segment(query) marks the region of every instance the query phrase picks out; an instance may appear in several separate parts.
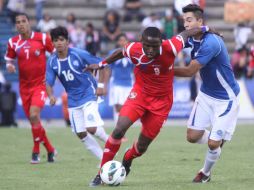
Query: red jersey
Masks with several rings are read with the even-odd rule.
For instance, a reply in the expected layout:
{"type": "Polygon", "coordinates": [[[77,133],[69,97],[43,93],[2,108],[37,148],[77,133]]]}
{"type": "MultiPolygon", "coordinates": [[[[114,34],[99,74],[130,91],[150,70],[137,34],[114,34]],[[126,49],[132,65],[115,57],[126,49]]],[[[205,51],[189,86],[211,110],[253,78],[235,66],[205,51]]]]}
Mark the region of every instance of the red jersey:
{"type": "Polygon", "coordinates": [[[163,41],[160,49],[160,55],[154,59],[149,59],[145,54],[143,50],[142,43],[140,42],[133,42],[126,45],[123,49],[123,55],[131,59],[131,60],[136,66],[134,70],[135,80],[134,88],[138,88],[143,92],[149,95],[154,96],[158,96],[173,95],[173,80],[174,74],[173,67],[175,58],[178,52],[182,50],[184,44],[183,40],[181,36],[176,36],[172,38],[163,41]]]}
{"type": "Polygon", "coordinates": [[[7,61],[13,60],[17,58],[18,62],[19,74],[20,88],[30,88],[38,86],[44,84],[45,79],[46,63],[46,54],[45,56],[46,51],[52,53],[54,49],[53,45],[49,36],[43,33],[32,32],[30,39],[22,39],[21,35],[18,35],[9,39],[7,51],[5,57],[7,61]]]}

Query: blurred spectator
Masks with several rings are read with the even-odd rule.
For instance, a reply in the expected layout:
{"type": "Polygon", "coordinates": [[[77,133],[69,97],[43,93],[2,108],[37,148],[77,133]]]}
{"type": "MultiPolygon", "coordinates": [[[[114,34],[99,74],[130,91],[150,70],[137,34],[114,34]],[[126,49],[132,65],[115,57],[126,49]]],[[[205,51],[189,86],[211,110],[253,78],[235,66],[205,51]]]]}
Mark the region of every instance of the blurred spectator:
{"type": "Polygon", "coordinates": [[[76,18],[75,14],[71,13],[69,13],[66,18],[65,22],[65,26],[67,29],[69,34],[70,34],[72,30],[76,28],[76,18]]]}
{"type": "Polygon", "coordinates": [[[172,9],[167,9],[165,12],[165,17],[161,19],[161,21],[163,29],[163,34],[166,39],[168,39],[175,35],[177,32],[177,20],[174,18],[173,11],[172,9]]]}
{"type": "Polygon", "coordinates": [[[101,45],[103,46],[102,49],[105,50],[106,48],[106,44],[110,41],[115,41],[118,36],[121,32],[119,21],[120,21],[120,18],[117,12],[112,10],[106,12],[102,33],[101,35],[102,43],[101,45]]]}
{"type": "Polygon", "coordinates": [[[142,22],[142,30],[143,30],[148,27],[156,27],[160,30],[162,31],[163,29],[161,22],[159,19],[159,18],[158,14],[154,13],[151,13],[150,15],[145,18],[144,19],[142,22]]]}
{"type": "Polygon", "coordinates": [[[117,10],[123,8],[125,0],[107,0],[106,2],[106,6],[108,10],[110,9],[117,10]]]}
{"type": "Polygon", "coordinates": [[[37,26],[37,29],[41,32],[47,33],[48,32],[52,29],[56,27],[57,26],[55,20],[53,19],[52,18],[48,13],[45,13],[43,16],[43,17],[39,22],[37,26]]]}
{"type": "Polygon", "coordinates": [[[247,47],[245,46],[243,46],[233,53],[231,60],[231,64],[233,69],[234,74],[236,78],[246,77],[247,75],[247,71],[249,63],[249,51],[247,47]]]}
{"type": "Polygon", "coordinates": [[[129,22],[133,20],[135,17],[140,23],[145,17],[145,16],[141,9],[142,8],[142,4],[141,0],[126,0],[125,3],[124,7],[125,11],[125,13],[123,19],[124,22],[129,22]]]}
{"type": "Polygon", "coordinates": [[[76,23],[74,29],[73,27],[69,34],[70,41],[70,45],[77,48],[84,49],[85,47],[85,32],[81,25],[78,23],[76,23]]]}
{"type": "Polygon", "coordinates": [[[183,7],[189,4],[193,4],[194,3],[193,0],[174,0],[174,7],[178,14],[181,15],[183,14],[182,9],[183,7]]]}
{"type": "Polygon", "coordinates": [[[26,0],[9,0],[7,4],[7,13],[11,20],[14,25],[15,23],[15,19],[17,14],[20,13],[24,13],[25,11],[26,0]]]}
{"type": "Polygon", "coordinates": [[[35,6],[35,13],[37,24],[42,18],[43,20],[43,12],[44,4],[46,0],[34,0],[35,6]]]}
{"type": "Polygon", "coordinates": [[[93,24],[89,22],[90,23],[87,23],[85,30],[85,38],[84,36],[85,42],[85,49],[93,55],[97,55],[96,54],[99,50],[100,46],[100,42],[99,35],[98,31],[94,30],[94,28],[93,24]]]}
{"type": "Polygon", "coordinates": [[[66,92],[64,91],[62,94],[61,98],[62,100],[62,108],[64,119],[66,123],[66,126],[70,127],[71,123],[70,122],[68,108],[68,96],[66,92]]]}
{"type": "Polygon", "coordinates": [[[4,0],[0,0],[0,13],[3,9],[4,3],[4,0]]]}
{"type": "Polygon", "coordinates": [[[249,62],[247,76],[248,78],[253,77],[254,73],[253,74],[254,70],[254,44],[252,47],[251,45],[250,52],[250,61],[249,62]]]}
{"type": "Polygon", "coordinates": [[[242,47],[247,45],[247,42],[249,37],[252,32],[252,30],[248,23],[239,23],[234,29],[234,34],[236,46],[236,49],[240,49],[242,47]]]}
{"type": "Polygon", "coordinates": [[[9,126],[14,125],[12,126],[17,126],[17,123],[15,122],[14,113],[16,110],[16,100],[17,102],[16,94],[15,92],[11,90],[11,85],[10,83],[6,83],[4,87],[4,91],[0,93],[0,101],[2,117],[1,125],[4,126],[9,126]]]}

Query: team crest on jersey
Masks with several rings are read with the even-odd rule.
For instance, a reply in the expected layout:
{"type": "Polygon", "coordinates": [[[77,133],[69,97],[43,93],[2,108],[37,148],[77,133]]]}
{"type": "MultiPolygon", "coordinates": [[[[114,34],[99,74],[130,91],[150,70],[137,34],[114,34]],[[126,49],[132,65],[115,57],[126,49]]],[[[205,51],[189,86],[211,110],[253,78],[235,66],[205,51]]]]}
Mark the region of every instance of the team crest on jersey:
{"type": "Polygon", "coordinates": [[[222,137],[223,135],[223,131],[221,130],[217,130],[217,132],[216,132],[218,136],[222,137]]]}
{"type": "Polygon", "coordinates": [[[34,56],[39,56],[40,54],[40,50],[36,50],[34,54],[36,55],[34,56]]]}
{"type": "Polygon", "coordinates": [[[87,117],[88,121],[94,121],[95,120],[93,115],[91,114],[90,113],[87,117]]]}
{"type": "Polygon", "coordinates": [[[74,66],[79,66],[79,62],[76,60],[74,60],[73,63],[74,66]]]}
{"type": "Polygon", "coordinates": [[[136,92],[132,92],[130,93],[128,98],[131,99],[135,99],[137,95],[137,93],[136,92]]]}

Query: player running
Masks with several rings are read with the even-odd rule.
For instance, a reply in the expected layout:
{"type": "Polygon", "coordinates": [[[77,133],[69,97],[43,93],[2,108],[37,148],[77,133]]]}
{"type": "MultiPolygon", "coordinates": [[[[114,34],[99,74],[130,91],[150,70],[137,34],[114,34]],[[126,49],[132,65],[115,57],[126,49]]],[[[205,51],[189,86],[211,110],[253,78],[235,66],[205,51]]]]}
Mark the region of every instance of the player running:
{"type": "MultiPolygon", "coordinates": [[[[174,69],[175,75],[183,77],[190,77],[199,71],[203,82],[189,118],[187,133],[187,140],[192,143],[204,144],[208,144],[208,150],[205,159],[204,166],[193,180],[193,182],[200,183],[210,182],[211,176],[211,169],[219,158],[221,153],[221,148],[223,143],[230,140],[234,132],[237,120],[239,108],[239,103],[238,99],[240,91],[239,85],[236,81],[230,64],[228,52],[222,39],[219,35],[208,33],[203,34],[199,34],[189,38],[186,47],[191,47],[192,49],[191,55],[192,59],[191,63],[186,67],[174,69]],[[206,128],[211,127],[210,133],[206,128]]],[[[184,25],[186,30],[190,30],[196,27],[202,26],[204,22],[203,10],[199,6],[191,4],[183,8],[184,25]]]]}
{"type": "Polygon", "coordinates": [[[82,143],[86,146],[86,148],[100,160],[102,159],[102,150],[100,146],[90,133],[94,135],[104,142],[108,139],[108,135],[104,132],[103,123],[98,110],[97,97],[98,96],[107,94],[106,93],[103,82],[105,77],[106,82],[110,76],[102,75],[106,70],[101,72],[98,85],[90,71],[83,72],[83,69],[88,65],[92,63],[98,62],[102,59],[97,58],[86,51],[73,48],[68,48],[69,40],[67,29],[63,27],[58,27],[51,30],[50,34],[57,53],[52,54],[49,59],[47,65],[46,77],[47,89],[47,93],[49,97],[51,106],[56,103],[56,98],[54,97],[52,88],[57,76],[67,92],[68,98],[68,110],[72,129],[80,139],[82,143]]]}
{"type": "Polygon", "coordinates": [[[56,153],[55,148],[51,144],[41,123],[40,116],[41,109],[44,107],[46,96],[45,76],[46,66],[46,51],[52,53],[54,48],[50,39],[46,34],[32,31],[31,28],[28,16],[23,13],[19,13],[16,17],[16,28],[19,34],[9,39],[7,50],[5,57],[7,71],[14,74],[16,70],[14,62],[17,57],[18,63],[19,77],[19,81],[20,93],[22,101],[22,105],[26,115],[30,122],[32,127],[32,132],[34,144],[32,154],[31,164],[38,164],[40,161],[39,153],[40,155],[40,143],[43,143],[48,153],[48,162],[54,162],[54,157],[56,153]]]}
{"type": "MultiPolygon", "coordinates": [[[[184,46],[187,37],[207,31],[207,27],[202,27],[183,32],[179,35],[167,40],[162,41],[161,33],[157,27],[147,27],[142,34],[142,42],[135,42],[129,43],[121,50],[117,50],[109,57],[97,65],[95,64],[88,67],[90,69],[97,69],[124,57],[129,57],[135,66],[134,73],[136,80],[127,100],[124,104],[120,112],[117,124],[105,145],[101,167],[107,162],[113,159],[120,147],[122,139],[128,129],[136,120],[141,119],[142,127],[141,132],[138,139],[131,148],[126,151],[122,163],[125,168],[128,176],[133,159],[139,157],[144,154],[150,144],[158,134],[164,122],[167,118],[173,102],[173,79],[174,75],[173,68],[174,60],[177,54],[184,46]]],[[[101,179],[98,173],[89,186],[97,186],[101,184],[101,179]]]]}

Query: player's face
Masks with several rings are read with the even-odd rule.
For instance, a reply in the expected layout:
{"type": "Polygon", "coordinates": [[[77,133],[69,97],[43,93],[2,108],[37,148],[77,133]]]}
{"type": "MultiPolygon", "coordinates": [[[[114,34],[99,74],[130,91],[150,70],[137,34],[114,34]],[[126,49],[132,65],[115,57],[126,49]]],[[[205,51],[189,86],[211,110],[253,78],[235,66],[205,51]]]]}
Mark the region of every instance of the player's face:
{"type": "Polygon", "coordinates": [[[30,30],[30,24],[27,18],[25,17],[27,16],[21,15],[19,16],[17,16],[16,19],[16,27],[17,31],[21,34],[25,34],[29,32],[30,30]]]}
{"type": "Polygon", "coordinates": [[[188,30],[190,29],[199,27],[203,25],[203,20],[201,19],[197,19],[194,14],[193,12],[188,12],[183,14],[184,24],[185,29],[188,30]]]}
{"type": "Polygon", "coordinates": [[[160,47],[162,42],[160,38],[155,38],[151,37],[147,36],[149,37],[143,37],[142,39],[142,43],[144,52],[149,59],[152,59],[156,57],[160,54],[160,47]]]}
{"type": "Polygon", "coordinates": [[[117,44],[119,47],[124,47],[128,42],[126,38],[127,37],[122,36],[118,39],[117,44]]]}
{"type": "Polygon", "coordinates": [[[54,47],[55,47],[57,52],[60,53],[65,52],[68,47],[69,41],[64,38],[63,36],[59,36],[58,38],[53,40],[54,47]]]}

